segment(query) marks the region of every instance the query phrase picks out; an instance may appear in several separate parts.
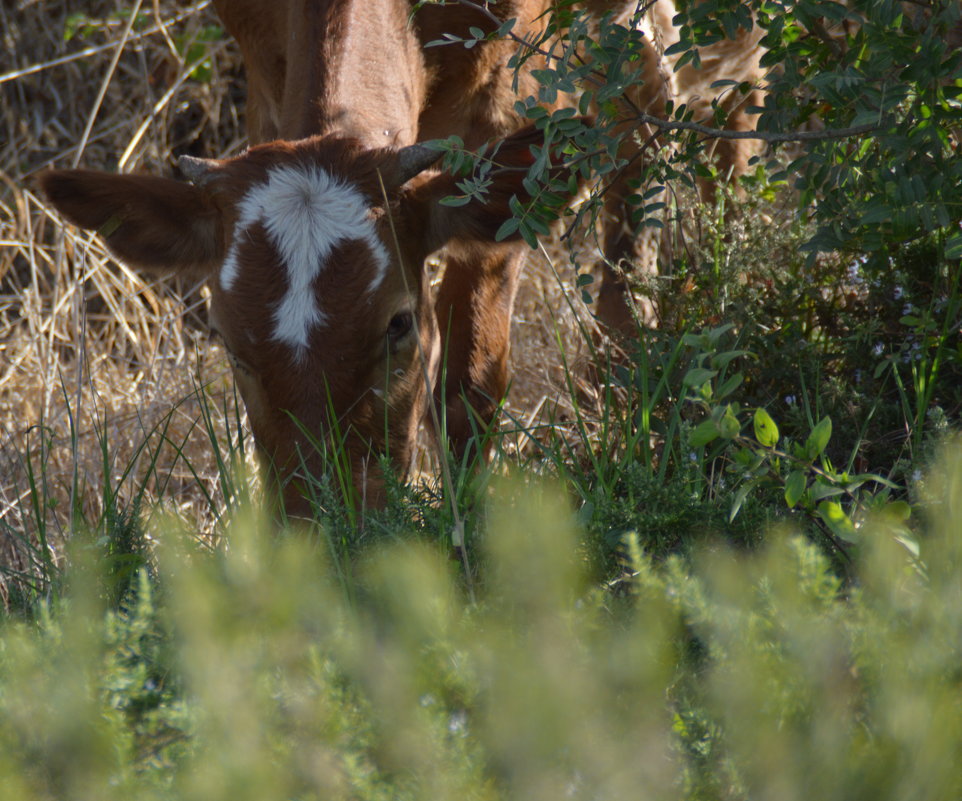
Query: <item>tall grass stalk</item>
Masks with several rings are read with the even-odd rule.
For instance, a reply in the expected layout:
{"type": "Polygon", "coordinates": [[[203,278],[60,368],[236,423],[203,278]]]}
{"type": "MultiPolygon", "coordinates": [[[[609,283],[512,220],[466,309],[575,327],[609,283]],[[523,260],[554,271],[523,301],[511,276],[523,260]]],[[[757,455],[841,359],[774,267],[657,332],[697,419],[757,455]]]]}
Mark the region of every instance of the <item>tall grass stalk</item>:
{"type": "Polygon", "coordinates": [[[905,315],[902,322],[913,331],[913,336],[920,339],[918,355],[908,352],[911,372],[911,384],[907,387],[894,360],[890,362],[890,368],[898,389],[900,401],[910,434],[909,441],[913,458],[920,459],[925,438],[930,434],[925,419],[932,408],[933,400],[939,387],[939,377],[943,362],[947,356],[959,357],[952,353],[952,340],[960,334],[958,328],[962,303],[960,296],[960,278],[962,271],[957,264],[953,266],[945,257],[945,237],[941,234],[938,238],[939,263],[949,278],[948,292],[943,296],[936,293],[930,298],[928,309],[923,311],[921,316],[905,315]]]}

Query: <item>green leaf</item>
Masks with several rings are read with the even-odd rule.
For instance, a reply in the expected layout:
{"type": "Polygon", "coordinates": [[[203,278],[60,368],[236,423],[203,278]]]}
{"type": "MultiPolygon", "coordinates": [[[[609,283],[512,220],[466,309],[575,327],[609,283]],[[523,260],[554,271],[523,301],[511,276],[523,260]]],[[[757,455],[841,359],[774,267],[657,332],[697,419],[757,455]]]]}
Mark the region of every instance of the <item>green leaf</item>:
{"type": "Polygon", "coordinates": [[[789,508],[794,508],[801,499],[804,494],[807,483],[807,477],[805,472],[801,470],[794,470],[788,477],[786,481],[784,494],[786,502],[789,508]]]}
{"type": "Polygon", "coordinates": [[[689,442],[692,447],[701,447],[715,440],[719,435],[718,427],[715,421],[711,419],[707,419],[694,428],[690,436],[689,442]]]}
{"type": "Polygon", "coordinates": [[[728,323],[718,326],[704,332],[705,336],[707,336],[708,340],[712,345],[716,345],[723,335],[729,331],[734,327],[734,323],[728,323]]]}
{"type": "Polygon", "coordinates": [[[458,207],[463,206],[470,202],[471,198],[470,196],[447,196],[439,200],[440,205],[452,207],[458,207]]]}
{"type": "Polygon", "coordinates": [[[818,514],[823,521],[836,536],[848,542],[856,542],[856,531],[853,523],[839,503],[832,501],[822,501],[818,506],[818,514]]]}
{"type": "Polygon", "coordinates": [[[733,501],[729,516],[729,522],[733,522],[749,493],[755,488],[756,482],[750,481],[739,488],[733,501]]]}
{"type": "Polygon", "coordinates": [[[712,367],[719,369],[726,367],[732,361],[743,356],[752,356],[751,352],[746,350],[733,350],[712,355],[711,362],[712,367]]]}
{"type": "Polygon", "coordinates": [[[724,414],[718,424],[719,435],[727,439],[733,439],[740,433],[741,425],[731,406],[732,405],[726,405],[724,414]]]}
{"type": "Polygon", "coordinates": [[[920,546],[918,541],[915,536],[909,533],[905,533],[898,536],[894,537],[895,541],[902,545],[916,560],[920,555],[920,546]]]}
{"type": "Polygon", "coordinates": [[[706,368],[698,367],[692,369],[687,372],[683,380],[683,385],[692,388],[697,388],[701,386],[717,375],[717,371],[711,370],[706,368]]]}
{"type": "Polygon", "coordinates": [[[831,437],[832,429],[832,423],[830,417],[826,416],[820,420],[807,439],[805,449],[809,459],[813,459],[823,453],[831,437]]]}
{"type": "Polygon", "coordinates": [[[721,386],[717,388],[715,396],[717,400],[721,400],[731,394],[743,381],[743,374],[737,373],[727,379],[721,386]]]}
{"type": "Polygon", "coordinates": [[[883,512],[887,515],[900,522],[905,522],[911,517],[911,507],[906,501],[894,501],[885,505],[883,512]]]}
{"type": "Polygon", "coordinates": [[[754,426],[755,436],[759,443],[766,447],[773,448],[777,444],[779,437],[779,430],[777,425],[765,409],[759,407],[754,414],[754,426]]]}
{"type": "Polygon", "coordinates": [[[501,241],[513,235],[518,231],[520,224],[518,219],[513,217],[506,220],[499,228],[495,235],[495,241],[501,241]]]}
{"type": "Polygon", "coordinates": [[[831,483],[823,477],[819,476],[810,488],[809,491],[811,498],[816,501],[824,498],[833,497],[845,494],[845,488],[831,483]]]}
{"type": "Polygon", "coordinates": [[[522,237],[529,247],[533,249],[537,248],[537,235],[530,225],[523,222],[519,227],[519,231],[522,237]]]}
{"type": "Polygon", "coordinates": [[[873,201],[863,213],[859,221],[860,225],[876,224],[885,222],[891,219],[892,211],[891,207],[882,200],[878,199],[873,201]]]}
{"type": "Polygon", "coordinates": [[[593,92],[589,90],[584,92],[579,102],[579,113],[583,115],[587,114],[591,107],[591,104],[593,100],[593,92]]]}
{"type": "Polygon", "coordinates": [[[504,38],[511,32],[516,24],[517,20],[516,18],[509,18],[501,25],[496,33],[495,32],[494,38],[504,38]]]}
{"type": "Polygon", "coordinates": [[[962,231],[960,231],[951,236],[946,242],[945,247],[945,258],[951,260],[962,259],[962,231]]]}

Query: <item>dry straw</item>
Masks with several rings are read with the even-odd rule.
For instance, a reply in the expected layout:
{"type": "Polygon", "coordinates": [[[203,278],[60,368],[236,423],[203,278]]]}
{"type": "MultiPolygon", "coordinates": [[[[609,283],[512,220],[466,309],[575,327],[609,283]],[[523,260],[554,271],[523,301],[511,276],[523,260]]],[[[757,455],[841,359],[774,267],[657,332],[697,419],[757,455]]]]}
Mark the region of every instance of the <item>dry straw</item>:
{"type": "Polygon", "coordinates": [[[54,560],[80,509],[88,521],[105,515],[105,484],[120,490],[115,505],[123,508],[147,477],[147,499],[158,497],[195,520],[200,535],[213,532],[213,514],[204,491],[217,498],[216,467],[208,439],[201,427],[196,388],[202,388],[215,412],[233,395],[221,348],[208,340],[201,288],[137,274],[111,258],[97,238],[62,224],[34,191],[33,175],[48,165],[172,172],[171,152],[236,153],[243,145],[239,58],[224,40],[208,41],[217,22],[206,1],[192,5],[144,0],[135,15],[127,3],[97,2],[83,4],[84,12],[68,11],[70,4],[28,3],[17,9],[0,5],[3,38],[0,55],[0,334],[0,561],[28,571],[38,534],[44,534],[54,560]],[[32,505],[32,496],[42,484],[47,507],[32,505]]]}

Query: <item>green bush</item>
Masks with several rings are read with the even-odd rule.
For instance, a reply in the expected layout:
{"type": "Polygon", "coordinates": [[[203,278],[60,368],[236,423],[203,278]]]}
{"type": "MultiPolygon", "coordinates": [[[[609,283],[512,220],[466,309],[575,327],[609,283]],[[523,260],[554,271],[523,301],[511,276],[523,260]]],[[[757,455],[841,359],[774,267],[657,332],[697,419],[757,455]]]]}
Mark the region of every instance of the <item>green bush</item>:
{"type": "Polygon", "coordinates": [[[588,582],[575,518],[555,488],[508,482],[495,489],[483,538],[485,557],[477,604],[468,602],[451,564],[431,548],[403,543],[372,549],[356,563],[357,590],[349,600],[318,549],[302,536],[268,536],[268,525],[251,512],[237,512],[225,551],[200,550],[172,524],[162,525],[157,584],[143,573],[119,609],[107,611],[96,581],[69,581],[70,592],[30,623],[7,619],[0,635],[0,785],[4,799],[132,798],[237,799],[656,798],[943,799],[962,793],[962,708],[959,573],[962,562],[962,457],[957,440],[946,447],[941,465],[926,482],[926,519],[917,562],[908,558],[884,517],[866,525],[854,582],[843,584],[815,545],[781,530],[752,555],[705,545],[691,563],[675,557],[655,563],[626,535],[629,570],[616,595],[588,582]]]}

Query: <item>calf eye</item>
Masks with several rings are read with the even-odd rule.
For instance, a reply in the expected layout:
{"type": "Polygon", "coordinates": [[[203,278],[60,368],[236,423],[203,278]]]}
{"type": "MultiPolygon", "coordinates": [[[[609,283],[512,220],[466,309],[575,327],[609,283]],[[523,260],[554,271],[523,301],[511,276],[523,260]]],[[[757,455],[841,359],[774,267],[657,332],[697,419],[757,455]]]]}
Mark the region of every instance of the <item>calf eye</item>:
{"type": "Polygon", "coordinates": [[[396,346],[399,341],[408,334],[413,325],[413,314],[409,311],[404,311],[393,316],[388,326],[386,334],[389,343],[392,347],[396,346]]]}
{"type": "Polygon", "coordinates": [[[232,352],[228,351],[228,358],[235,372],[247,376],[254,375],[248,365],[233,354],[232,352]]]}

